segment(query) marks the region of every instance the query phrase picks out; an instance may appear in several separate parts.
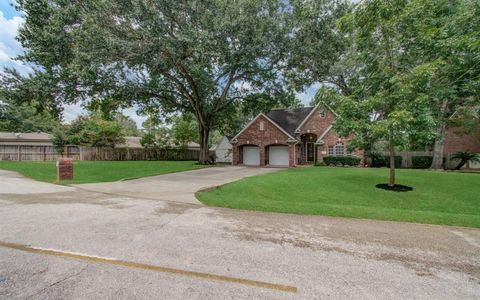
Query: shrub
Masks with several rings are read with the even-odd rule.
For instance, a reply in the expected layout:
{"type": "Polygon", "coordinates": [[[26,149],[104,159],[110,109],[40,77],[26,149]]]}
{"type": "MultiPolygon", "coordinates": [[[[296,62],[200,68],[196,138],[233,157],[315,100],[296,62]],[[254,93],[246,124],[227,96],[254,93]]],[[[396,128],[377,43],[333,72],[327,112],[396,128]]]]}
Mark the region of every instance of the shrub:
{"type": "Polygon", "coordinates": [[[323,158],[323,161],[325,165],[334,166],[358,166],[360,163],[361,159],[357,157],[351,156],[328,156],[323,158]]]}
{"type": "Polygon", "coordinates": [[[327,164],[323,161],[317,161],[315,164],[315,166],[326,166],[327,164]]]}
{"type": "Polygon", "coordinates": [[[417,169],[425,169],[430,168],[431,164],[432,164],[433,158],[432,156],[413,156],[412,159],[412,168],[417,169]]]}
{"type": "MultiPolygon", "coordinates": [[[[390,158],[388,155],[384,155],[376,153],[371,153],[370,152],[369,157],[371,160],[371,166],[376,168],[385,167],[390,167],[390,158]]],[[[400,168],[402,164],[402,157],[400,156],[394,156],[395,166],[395,168],[400,168]]]]}

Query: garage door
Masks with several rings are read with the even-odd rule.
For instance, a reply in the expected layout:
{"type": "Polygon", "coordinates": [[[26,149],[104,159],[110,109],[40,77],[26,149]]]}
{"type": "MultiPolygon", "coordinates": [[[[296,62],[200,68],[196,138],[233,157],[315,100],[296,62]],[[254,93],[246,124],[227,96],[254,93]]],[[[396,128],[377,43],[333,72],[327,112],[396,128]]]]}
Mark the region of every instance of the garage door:
{"type": "Polygon", "coordinates": [[[270,146],[269,149],[269,165],[274,166],[288,166],[289,164],[289,157],[288,146],[270,146]]]}
{"type": "Polygon", "coordinates": [[[260,157],[259,148],[257,147],[244,147],[243,150],[243,161],[244,165],[253,166],[259,166],[260,164],[260,157]]]}

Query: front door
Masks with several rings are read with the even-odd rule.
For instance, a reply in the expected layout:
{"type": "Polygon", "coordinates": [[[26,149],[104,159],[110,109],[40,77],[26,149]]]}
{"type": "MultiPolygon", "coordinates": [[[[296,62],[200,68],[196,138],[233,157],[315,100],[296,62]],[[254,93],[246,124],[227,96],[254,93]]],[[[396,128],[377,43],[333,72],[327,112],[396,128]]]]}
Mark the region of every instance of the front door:
{"type": "Polygon", "coordinates": [[[314,143],[307,143],[307,162],[313,162],[314,160],[314,143]]]}

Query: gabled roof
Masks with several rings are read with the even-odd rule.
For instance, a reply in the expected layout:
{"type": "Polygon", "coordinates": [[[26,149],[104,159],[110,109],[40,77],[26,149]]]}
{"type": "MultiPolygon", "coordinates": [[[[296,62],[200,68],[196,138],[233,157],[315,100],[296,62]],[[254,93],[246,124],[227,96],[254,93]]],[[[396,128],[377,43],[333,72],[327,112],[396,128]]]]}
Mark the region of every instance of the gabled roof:
{"type": "Polygon", "coordinates": [[[290,138],[295,140],[294,135],[291,134],[287,131],[281,126],[267,115],[263,113],[260,113],[252,120],[238,133],[230,140],[232,141],[236,140],[243,132],[255,122],[258,118],[263,116],[263,117],[274,125],[289,137],[290,138]]]}
{"type": "Polygon", "coordinates": [[[277,124],[292,136],[295,136],[295,131],[299,126],[307,117],[312,111],[315,107],[301,107],[303,108],[286,109],[272,110],[266,114],[269,118],[277,124]]]}

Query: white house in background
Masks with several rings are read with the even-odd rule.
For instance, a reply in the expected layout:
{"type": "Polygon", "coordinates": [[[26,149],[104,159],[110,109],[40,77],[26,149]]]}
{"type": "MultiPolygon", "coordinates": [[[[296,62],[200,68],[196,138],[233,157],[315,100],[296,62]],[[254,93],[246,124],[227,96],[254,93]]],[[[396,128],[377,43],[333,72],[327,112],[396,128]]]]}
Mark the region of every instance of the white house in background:
{"type": "Polygon", "coordinates": [[[226,136],[224,136],[217,144],[210,149],[211,151],[215,151],[216,158],[216,162],[223,163],[231,163],[232,161],[232,146],[230,143],[230,139],[226,136]]]}

